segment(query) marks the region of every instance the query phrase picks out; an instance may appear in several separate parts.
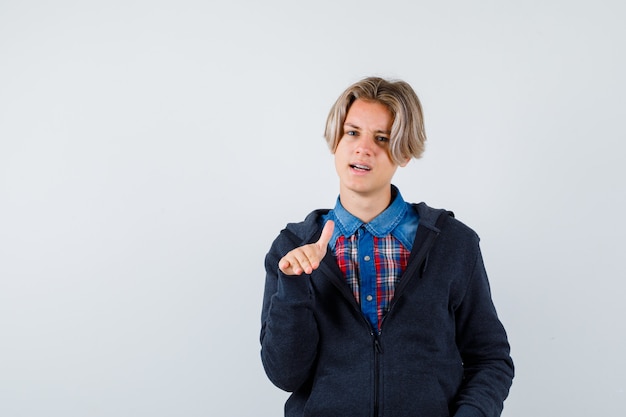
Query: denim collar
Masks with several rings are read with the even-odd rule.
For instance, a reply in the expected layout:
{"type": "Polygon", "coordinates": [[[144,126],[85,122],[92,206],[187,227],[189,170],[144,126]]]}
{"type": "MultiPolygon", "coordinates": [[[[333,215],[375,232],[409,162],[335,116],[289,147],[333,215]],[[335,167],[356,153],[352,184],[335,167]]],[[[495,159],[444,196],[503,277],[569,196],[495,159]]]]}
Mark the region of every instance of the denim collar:
{"type": "Polygon", "coordinates": [[[342,205],[338,196],[336,205],[333,211],[337,226],[333,235],[341,235],[348,237],[352,235],[362,226],[375,237],[383,237],[391,233],[402,220],[406,213],[407,209],[407,205],[403,199],[398,189],[392,185],[392,203],[381,213],[369,222],[365,223],[347,211],[342,205]]]}

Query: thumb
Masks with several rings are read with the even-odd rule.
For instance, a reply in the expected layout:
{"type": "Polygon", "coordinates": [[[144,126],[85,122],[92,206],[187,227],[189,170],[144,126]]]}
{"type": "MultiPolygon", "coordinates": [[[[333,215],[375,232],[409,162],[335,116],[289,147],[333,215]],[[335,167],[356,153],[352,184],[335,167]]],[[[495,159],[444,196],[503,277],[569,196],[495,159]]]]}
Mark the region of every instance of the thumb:
{"type": "Polygon", "coordinates": [[[328,220],[324,226],[320,237],[316,244],[321,250],[326,251],[327,246],[332,236],[334,228],[334,221],[328,220]]]}

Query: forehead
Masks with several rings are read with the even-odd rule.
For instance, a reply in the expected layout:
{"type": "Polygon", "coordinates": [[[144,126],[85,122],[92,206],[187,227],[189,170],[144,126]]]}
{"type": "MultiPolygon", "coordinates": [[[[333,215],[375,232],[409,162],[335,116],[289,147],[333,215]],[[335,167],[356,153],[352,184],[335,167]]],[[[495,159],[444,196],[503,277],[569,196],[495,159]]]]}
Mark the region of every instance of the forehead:
{"type": "Polygon", "coordinates": [[[357,99],[352,104],[348,110],[345,121],[346,124],[352,124],[364,128],[366,127],[380,129],[389,130],[393,122],[393,115],[387,106],[377,101],[373,101],[357,99]]]}

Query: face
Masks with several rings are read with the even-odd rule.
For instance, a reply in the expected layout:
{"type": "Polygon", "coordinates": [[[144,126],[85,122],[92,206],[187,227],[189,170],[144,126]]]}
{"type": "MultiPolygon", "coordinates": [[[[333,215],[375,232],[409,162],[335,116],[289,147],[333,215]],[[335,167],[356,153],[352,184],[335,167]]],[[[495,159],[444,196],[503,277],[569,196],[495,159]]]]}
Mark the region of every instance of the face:
{"type": "Polygon", "coordinates": [[[357,99],[351,106],[346,116],[343,128],[343,135],[339,142],[335,151],[335,165],[340,181],[340,192],[342,196],[381,198],[389,198],[391,180],[398,166],[391,160],[389,152],[389,145],[393,116],[387,107],[379,102],[367,101],[357,99]]]}

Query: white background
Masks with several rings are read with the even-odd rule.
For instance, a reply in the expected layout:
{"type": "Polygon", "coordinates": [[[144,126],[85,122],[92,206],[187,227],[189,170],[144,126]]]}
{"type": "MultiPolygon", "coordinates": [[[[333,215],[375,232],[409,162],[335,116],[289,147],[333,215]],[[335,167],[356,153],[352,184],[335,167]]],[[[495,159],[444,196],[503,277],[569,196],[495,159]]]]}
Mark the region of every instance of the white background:
{"type": "Polygon", "coordinates": [[[423,102],[429,139],[424,158],[398,171],[395,181],[407,200],[447,208],[480,233],[496,306],[509,334],[517,372],[504,417],[605,416],[626,414],[626,325],[624,257],[626,74],[626,12],[622,1],[329,1],[303,2],[281,1],[32,1],[0,0],[0,415],[4,417],[280,416],[286,394],[271,385],[261,367],[258,338],[264,276],[263,257],[285,222],[301,220],[311,209],[333,206],[338,189],[332,158],[321,136],[327,113],[337,96],[350,84],[370,74],[403,79],[412,84],[423,102]]]}

